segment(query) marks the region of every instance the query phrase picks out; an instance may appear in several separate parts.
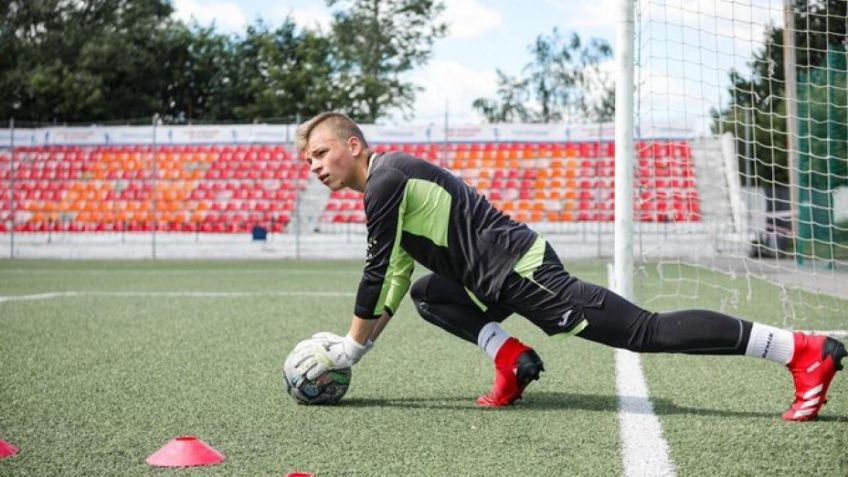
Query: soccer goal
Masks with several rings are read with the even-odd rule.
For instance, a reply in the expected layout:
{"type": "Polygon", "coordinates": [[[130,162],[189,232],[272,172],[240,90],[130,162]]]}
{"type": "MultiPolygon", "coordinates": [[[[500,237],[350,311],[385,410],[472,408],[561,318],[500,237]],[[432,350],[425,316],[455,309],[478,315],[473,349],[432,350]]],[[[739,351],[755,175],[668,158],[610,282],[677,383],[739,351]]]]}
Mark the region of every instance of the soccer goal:
{"type": "Polygon", "coordinates": [[[633,261],[633,294],[644,304],[701,305],[731,313],[766,310],[781,317],[783,327],[818,331],[845,336],[848,325],[848,110],[846,62],[846,0],[636,0],[633,27],[633,111],[618,109],[615,113],[633,118],[634,210],[657,214],[654,220],[634,220],[632,224],[633,261]],[[695,200],[698,220],[676,222],[665,219],[680,201],[695,200]],[[694,169],[697,197],[679,196],[683,168],[694,169]],[[662,137],[688,145],[679,151],[639,140],[662,137]],[[641,275],[657,275],[660,280],[640,280],[641,275]],[[650,288],[640,283],[660,283],[650,288]]]}

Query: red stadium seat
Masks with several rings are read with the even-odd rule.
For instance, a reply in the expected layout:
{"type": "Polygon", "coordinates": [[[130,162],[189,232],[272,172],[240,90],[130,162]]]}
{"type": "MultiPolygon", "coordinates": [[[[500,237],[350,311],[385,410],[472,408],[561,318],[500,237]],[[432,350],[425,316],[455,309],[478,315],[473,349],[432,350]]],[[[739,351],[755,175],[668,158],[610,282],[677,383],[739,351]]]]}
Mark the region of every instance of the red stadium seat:
{"type": "MultiPolygon", "coordinates": [[[[133,230],[152,230],[151,199],[156,199],[160,220],[154,227],[170,231],[243,231],[251,218],[267,222],[271,213],[292,211],[309,175],[308,168],[282,145],[182,145],[157,147],[157,166],[154,172],[150,145],[92,146],[38,146],[15,149],[19,157],[14,195],[21,208],[38,215],[19,228],[30,230],[110,231],[122,229],[133,230]],[[81,214],[86,214],[69,221],[58,221],[59,214],[81,214]],[[231,211],[210,219],[206,213],[231,211]],[[154,191],[150,176],[159,178],[154,191]]],[[[453,143],[403,143],[382,145],[434,160],[446,152],[449,159],[457,159],[457,175],[481,190],[493,202],[521,213],[526,219],[539,221],[611,220],[614,194],[614,143],[586,141],[582,142],[487,142],[453,143]],[[571,211],[579,204],[582,208],[576,218],[571,211]]],[[[689,221],[701,220],[690,146],[686,141],[647,140],[635,144],[640,159],[636,187],[646,195],[636,206],[639,219],[689,221]]],[[[322,221],[337,221],[334,212],[344,213],[344,222],[364,222],[362,194],[350,190],[331,194],[322,221]]],[[[11,177],[8,155],[1,155],[0,178],[7,182],[11,177]]],[[[0,191],[6,204],[13,193],[0,191]]]]}

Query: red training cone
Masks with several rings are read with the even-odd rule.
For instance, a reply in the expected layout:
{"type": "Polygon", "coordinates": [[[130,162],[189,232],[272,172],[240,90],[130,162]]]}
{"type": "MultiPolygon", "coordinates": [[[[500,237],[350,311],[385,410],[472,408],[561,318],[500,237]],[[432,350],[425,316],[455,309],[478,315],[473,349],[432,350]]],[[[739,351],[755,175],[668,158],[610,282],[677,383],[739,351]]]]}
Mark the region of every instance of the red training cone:
{"type": "Polygon", "coordinates": [[[291,472],[285,475],[285,477],[314,477],[314,474],[306,472],[291,472]]]}
{"type": "Polygon", "coordinates": [[[149,465],[161,467],[182,467],[214,465],[224,461],[225,456],[201,440],[194,436],[181,436],[173,439],[153,454],[148,457],[146,461],[149,465]]]}
{"type": "Polygon", "coordinates": [[[11,457],[17,454],[19,450],[11,444],[4,440],[0,438],[0,459],[11,457]]]}

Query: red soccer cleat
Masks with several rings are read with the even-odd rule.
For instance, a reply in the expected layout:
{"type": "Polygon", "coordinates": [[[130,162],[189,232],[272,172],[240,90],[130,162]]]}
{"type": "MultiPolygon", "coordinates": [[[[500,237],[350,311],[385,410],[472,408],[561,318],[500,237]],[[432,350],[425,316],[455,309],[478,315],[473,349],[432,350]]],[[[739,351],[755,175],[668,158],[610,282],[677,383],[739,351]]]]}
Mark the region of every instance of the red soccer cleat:
{"type": "Polygon", "coordinates": [[[787,366],[793,376],[795,391],[795,400],[791,407],[782,415],[783,420],[790,421],[808,421],[816,418],[822,407],[826,402],[826,394],[829,386],[837,370],[842,370],[841,359],[848,354],[843,344],[835,339],[823,336],[817,336],[796,332],[794,336],[795,349],[791,361],[787,366]]]}
{"type": "Polygon", "coordinates": [[[495,377],[492,389],[488,394],[478,397],[477,404],[484,407],[501,407],[511,404],[522,397],[523,391],[531,381],[539,379],[540,372],[544,370],[542,360],[534,350],[514,338],[510,338],[502,345],[495,358],[495,377]]]}

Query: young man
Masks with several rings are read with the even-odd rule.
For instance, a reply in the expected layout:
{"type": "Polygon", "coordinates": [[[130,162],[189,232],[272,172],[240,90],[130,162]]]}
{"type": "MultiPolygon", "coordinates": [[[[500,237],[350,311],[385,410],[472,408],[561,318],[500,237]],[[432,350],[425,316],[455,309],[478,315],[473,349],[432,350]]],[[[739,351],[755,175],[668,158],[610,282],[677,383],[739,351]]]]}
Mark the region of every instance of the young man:
{"type": "Polygon", "coordinates": [[[369,349],[390,319],[409,288],[414,259],[434,272],[412,285],[411,296],[422,318],[467,341],[478,344],[495,362],[495,377],[491,392],[476,399],[479,406],[504,406],[519,400],[526,386],[544,371],[542,360],[532,349],[509,335],[498,324],[513,313],[521,314],[550,335],[571,335],[615,347],[641,352],[671,352],[697,354],[744,355],[763,358],[788,366],[795,383],[795,401],[783,415],[784,420],[803,421],[815,418],[825,402],[827,389],[847,352],[842,343],[831,338],[795,333],[709,311],[693,310],[658,313],[646,311],[605,288],[579,280],[566,271],[551,246],[535,232],[498,211],[485,198],[448,171],[403,153],[373,154],[358,125],[340,113],[323,113],[302,124],[298,131],[298,146],[314,174],[333,191],[348,188],[366,193],[364,198],[368,232],[366,265],[359,287],[350,330],[344,338],[326,332],[315,335],[327,353],[302,362],[298,369],[310,379],[327,369],[353,366],[369,349]]]}

